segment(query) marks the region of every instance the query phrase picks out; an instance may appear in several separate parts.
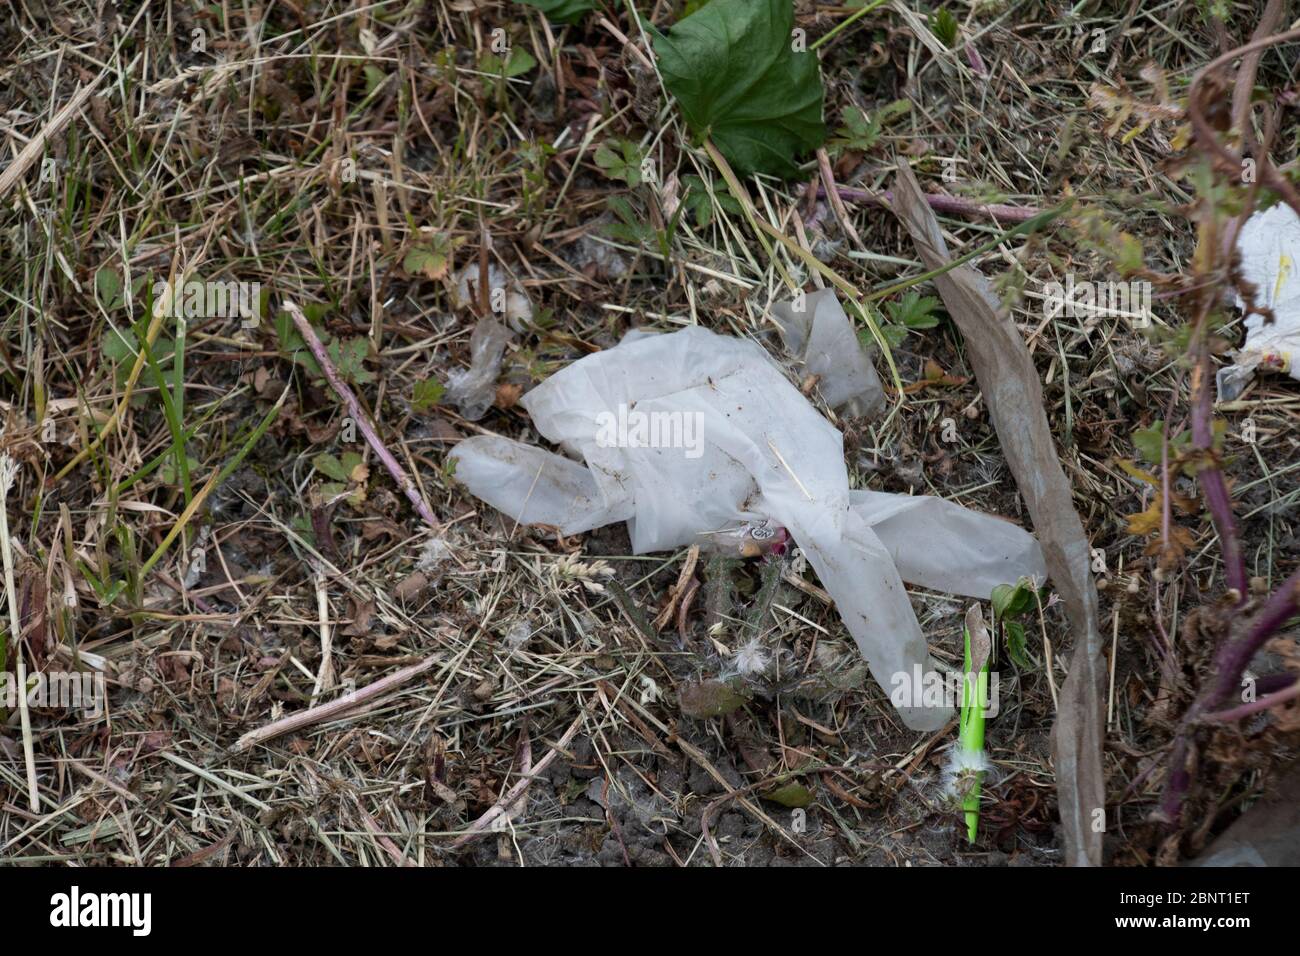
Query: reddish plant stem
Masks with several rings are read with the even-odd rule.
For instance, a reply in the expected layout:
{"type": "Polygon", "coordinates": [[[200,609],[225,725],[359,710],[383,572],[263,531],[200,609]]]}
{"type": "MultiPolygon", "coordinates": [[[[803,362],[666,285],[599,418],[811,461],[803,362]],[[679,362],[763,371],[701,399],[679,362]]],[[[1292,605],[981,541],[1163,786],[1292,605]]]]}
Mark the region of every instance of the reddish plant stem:
{"type": "MultiPolygon", "coordinates": [[[[1242,638],[1222,642],[1215,655],[1211,681],[1185,713],[1173,742],[1166,785],[1159,806],[1159,813],[1168,823],[1176,823],[1192,780],[1188,765],[1196,726],[1239,688],[1243,673],[1258,649],[1296,613],[1300,598],[1300,571],[1296,571],[1274,592],[1242,638]]],[[[1237,175],[1242,167],[1242,158],[1221,142],[1200,108],[1204,80],[1239,57],[1249,57],[1244,63],[1246,76],[1253,76],[1257,51],[1300,39],[1300,28],[1272,36],[1261,36],[1216,58],[1197,74],[1188,92],[1188,115],[1200,146],[1217,159],[1220,170],[1237,175]]],[[[1212,464],[1197,475],[1224,549],[1225,577],[1245,601],[1246,580],[1226,483],[1212,456],[1212,464]]],[[[1202,293],[1193,338],[1196,356],[1192,418],[1194,444],[1212,455],[1213,439],[1210,390],[1211,366],[1205,330],[1210,304],[1202,293]]],[[[1300,214],[1300,192],[1272,166],[1267,154],[1258,156],[1259,182],[1275,192],[1300,214]]],[[[1247,122],[1248,94],[1234,104],[1238,126],[1247,122]]],[[[1271,1],[1265,17],[1274,11],[1271,1]]]]}
{"type": "Polygon", "coordinates": [[[1247,580],[1245,564],[1226,481],[1218,465],[1214,444],[1212,417],[1212,367],[1208,345],[1204,340],[1204,326],[1206,317],[1203,313],[1197,329],[1197,374],[1193,376],[1193,402],[1191,418],[1193,443],[1206,458],[1196,475],[1220,541],[1227,585],[1237,593],[1237,605],[1243,604],[1247,595],[1247,580]]]}
{"type": "MultiPolygon", "coordinates": [[[[1270,47],[1300,40],[1300,27],[1271,36],[1259,38],[1217,57],[1198,73],[1188,91],[1188,113],[1197,141],[1216,158],[1221,169],[1238,176],[1242,168],[1242,157],[1222,143],[1206,118],[1201,107],[1201,95],[1205,79],[1237,58],[1246,56],[1270,47]]],[[[1288,179],[1275,168],[1266,154],[1256,157],[1260,183],[1276,193],[1300,215],[1300,194],[1288,179]]]]}
{"type": "Polygon", "coordinates": [[[341,378],[320,339],[299,307],[294,303],[286,301],[283,305],[318,363],[333,390],[345,404],[351,417],[356,421],[367,442],[423,520],[436,531],[440,527],[430,508],[420,495],[414,483],[380,438],[358,400],[341,378]]]}
{"type": "Polygon", "coordinates": [[[1224,641],[1215,655],[1212,681],[1184,715],[1171,752],[1169,777],[1160,804],[1161,816],[1170,823],[1176,822],[1191,781],[1187,761],[1192,735],[1198,723],[1240,689],[1242,676],[1257,651],[1300,610],[1300,570],[1296,570],[1273,594],[1253,621],[1247,634],[1235,641],[1224,641]]]}
{"type": "MultiPolygon", "coordinates": [[[[1234,84],[1231,114],[1233,122],[1247,145],[1253,147],[1257,145],[1250,119],[1252,95],[1262,48],[1243,56],[1234,84]]],[[[1265,40],[1276,30],[1282,18],[1286,5],[1284,0],[1269,0],[1251,37],[1252,41],[1265,40]]]]}
{"type": "MultiPolygon", "coordinates": [[[[989,216],[1001,222],[1020,223],[1031,219],[1043,210],[1031,207],[1022,207],[997,204],[984,204],[962,198],[932,193],[924,195],[928,205],[938,212],[953,214],[974,218],[989,216]]],[[[835,186],[839,198],[855,202],[863,202],[875,205],[882,205],[893,202],[892,192],[888,190],[877,192],[843,186],[835,186]]],[[[817,196],[827,198],[826,187],[822,184],[817,191],[817,196]]]]}
{"type": "Polygon", "coordinates": [[[1221,704],[1240,689],[1242,676],[1253,657],[1271,637],[1296,615],[1300,601],[1300,570],[1296,570],[1270,597],[1255,619],[1246,635],[1236,641],[1226,642],[1216,656],[1216,679],[1207,695],[1203,712],[1221,704]]]}
{"type": "Polygon", "coordinates": [[[1282,690],[1228,710],[1208,714],[1204,719],[1210,722],[1231,722],[1270,709],[1300,696],[1300,683],[1292,679],[1292,683],[1282,690]]]}

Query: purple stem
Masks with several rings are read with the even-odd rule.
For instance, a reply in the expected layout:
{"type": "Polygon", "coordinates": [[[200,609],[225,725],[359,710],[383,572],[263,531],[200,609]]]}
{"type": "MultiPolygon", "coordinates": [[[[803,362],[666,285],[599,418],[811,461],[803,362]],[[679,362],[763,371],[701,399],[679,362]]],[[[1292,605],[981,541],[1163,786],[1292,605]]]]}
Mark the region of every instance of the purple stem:
{"type": "MultiPolygon", "coordinates": [[[[956,197],[932,193],[924,195],[927,202],[935,211],[971,217],[990,216],[998,221],[1016,223],[1027,222],[1042,211],[1036,208],[996,204],[990,205],[956,197]]],[[[886,190],[876,193],[867,190],[837,185],[836,190],[840,198],[855,202],[863,202],[875,205],[882,205],[893,201],[892,191],[886,190]]],[[[818,186],[818,196],[824,199],[827,195],[825,186],[818,186]]]]}
{"type": "Polygon", "coordinates": [[[1285,625],[1300,610],[1300,570],[1296,570],[1273,594],[1254,620],[1247,634],[1235,641],[1226,641],[1215,655],[1215,678],[1210,686],[1191,706],[1183,718],[1171,752],[1169,777],[1160,805],[1161,815],[1170,823],[1176,822],[1191,781],[1186,765],[1191,736],[1197,722],[1240,689],[1241,678],[1252,658],[1268,639],[1285,625]]]}
{"type": "Polygon", "coordinates": [[[1237,707],[1207,715],[1204,719],[1208,721],[1221,722],[1231,722],[1271,708],[1300,696],[1300,683],[1297,683],[1294,675],[1284,675],[1290,678],[1290,684],[1283,690],[1261,697],[1254,701],[1245,703],[1237,707]]]}
{"type": "Polygon", "coordinates": [[[1290,576],[1271,596],[1254,620],[1248,633],[1237,641],[1228,641],[1216,656],[1216,672],[1218,676],[1205,703],[1204,711],[1220,704],[1239,689],[1241,677],[1251,660],[1261,647],[1296,614],[1300,600],[1300,569],[1290,576]]]}
{"type": "Polygon", "coordinates": [[[420,495],[412,480],[381,440],[357,399],[342,380],[315,331],[297,305],[286,301],[283,305],[320,366],[333,390],[343,400],[352,418],[356,421],[368,443],[423,520],[436,531],[440,526],[429,507],[420,495]]]}
{"type": "Polygon", "coordinates": [[[1230,497],[1225,480],[1214,457],[1210,384],[1213,380],[1208,347],[1202,342],[1198,347],[1200,352],[1199,377],[1192,409],[1192,429],[1194,445],[1210,458],[1211,463],[1202,467],[1197,476],[1222,547],[1226,584],[1237,592],[1237,604],[1244,602],[1247,596],[1247,579],[1244,559],[1241,550],[1230,497]]]}

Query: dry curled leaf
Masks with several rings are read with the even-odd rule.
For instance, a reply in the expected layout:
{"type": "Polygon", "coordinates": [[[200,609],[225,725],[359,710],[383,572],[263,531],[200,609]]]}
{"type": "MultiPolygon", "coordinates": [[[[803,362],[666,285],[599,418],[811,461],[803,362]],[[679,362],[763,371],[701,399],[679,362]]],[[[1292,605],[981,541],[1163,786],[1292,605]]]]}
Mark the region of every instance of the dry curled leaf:
{"type": "MultiPolygon", "coordinates": [[[[1064,601],[1074,636],[1068,678],[1061,692],[1053,740],[1060,810],[1066,845],[1066,862],[1075,866],[1101,864],[1101,832],[1095,825],[1098,813],[1105,815],[1105,793],[1102,763],[1104,666],[1098,622],[1097,595],[1090,569],[1090,546],[1072,499],[1072,488],[1062,469],[1044,407],[1041,384],[1029,352],[1018,329],[982,274],[965,264],[935,277],[933,281],[967,346],[968,362],[973,367],[1010,470],[1023,496],[1044,553],[1052,583],[1064,601]]],[[[894,188],[894,210],[908,231],[926,270],[952,265],[940,227],[909,165],[901,164],[894,188]]]]}

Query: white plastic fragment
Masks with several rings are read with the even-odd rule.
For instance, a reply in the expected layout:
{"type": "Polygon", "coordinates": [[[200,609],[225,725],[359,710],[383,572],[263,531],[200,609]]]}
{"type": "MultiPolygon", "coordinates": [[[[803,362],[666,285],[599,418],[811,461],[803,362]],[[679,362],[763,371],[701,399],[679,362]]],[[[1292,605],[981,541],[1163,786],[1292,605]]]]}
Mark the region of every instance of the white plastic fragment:
{"type": "MultiPolygon", "coordinates": [[[[1246,339],[1241,349],[1234,353],[1234,364],[1219,371],[1218,378],[1219,400],[1231,400],[1239,394],[1257,370],[1274,370],[1289,373],[1292,378],[1300,377],[1300,296],[1300,218],[1287,203],[1279,203],[1266,210],[1254,213],[1243,225],[1236,243],[1241,262],[1241,276],[1256,287],[1255,305],[1272,309],[1275,321],[1266,324],[1263,317],[1252,314],[1245,319],[1246,339]]],[[[1247,305],[1238,295],[1237,306],[1244,309],[1247,305]]]]}
{"type": "Polygon", "coordinates": [[[836,408],[847,405],[850,412],[858,416],[872,416],[883,408],[885,397],[879,378],[833,290],[825,289],[802,295],[790,302],[774,304],[772,312],[781,329],[786,348],[801,360],[805,371],[818,377],[818,388],[829,407],[836,408]]]}
{"type": "Polygon", "coordinates": [[[625,519],[635,553],[674,549],[747,524],[778,523],[786,528],[817,573],[878,682],[889,694],[901,681],[915,685],[914,706],[899,706],[901,720],[915,730],[938,730],[952,711],[923,698],[921,689],[939,680],[903,583],[903,576],[920,585],[987,600],[993,587],[1025,576],[1046,577],[1042,554],[1032,535],[1011,523],[938,499],[849,490],[841,433],[822,417],[757,344],[690,326],[672,334],[630,336],[614,348],[582,358],[536,387],[520,400],[540,434],[566,453],[557,454],[497,436],[472,436],[455,448],[456,476],[470,492],[520,522],[551,525],[569,535],[625,519]]]}
{"type": "Polygon", "coordinates": [[[484,416],[496,398],[496,381],[499,374],[505,349],[511,337],[509,332],[491,316],[485,316],[478,321],[471,335],[470,345],[471,363],[468,369],[449,373],[445,399],[458,407],[462,416],[469,421],[477,421],[484,416]]]}
{"type": "Polygon", "coordinates": [[[515,331],[523,331],[533,318],[532,304],[520,283],[511,276],[506,276],[494,262],[488,265],[488,287],[486,296],[481,296],[479,288],[480,268],[478,261],[470,261],[456,273],[451,284],[449,298],[454,308],[462,309],[479,306],[485,298],[489,312],[502,316],[509,327],[515,331]]]}

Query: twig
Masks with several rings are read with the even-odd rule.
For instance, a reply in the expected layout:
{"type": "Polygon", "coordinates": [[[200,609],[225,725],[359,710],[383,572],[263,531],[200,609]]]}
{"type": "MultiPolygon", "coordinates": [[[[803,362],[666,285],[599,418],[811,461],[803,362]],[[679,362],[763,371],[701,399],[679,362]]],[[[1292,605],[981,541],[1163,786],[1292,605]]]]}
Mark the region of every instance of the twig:
{"type": "Polygon", "coordinates": [[[4,197],[23,176],[35,161],[44,154],[48,141],[59,134],[74,115],[94,92],[108,71],[105,69],[93,80],[76,92],[73,96],[51,119],[39,132],[30,139],[6,169],[0,175],[0,198],[4,197]]]}
{"type": "Polygon", "coordinates": [[[818,191],[827,195],[833,212],[841,228],[858,249],[867,249],[852,222],[842,200],[843,199],[836,184],[828,153],[823,147],[815,151],[822,184],[818,191]]]}
{"type": "Polygon", "coordinates": [[[347,407],[349,414],[357,423],[368,443],[420,516],[432,528],[437,530],[441,527],[427,503],[423,500],[414,484],[400,464],[383,443],[355,396],[343,381],[318,336],[298,306],[287,300],[283,305],[318,363],[332,388],[347,407]]]}
{"type": "Polygon", "coordinates": [[[576,734],[584,719],[598,699],[598,695],[594,694],[583,710],[574,720],[560,739],[534,767],[529,768],[517,782],[490,809],[471,824],[467,831],[457,838],[452,844],[452,848],[459,848],[468,842],[485,834],[496,820],[518,802],[536,777],[540,776],[561,751],[565,750],[576,734]]]}
{"type": "Polygon", "coordinates": [[[332,660],[332,638],[330,625],[328,596],[326,591],[324,573],[318,568],[315,583],[318,607],[318,619],[321,647],[321,663],[314,685],[310,701],[314,705],[322,692],[332,689],[335,685],[335,678],[332,660]]]}
{"type": "Polygon", "coordinates": [[[375,697],[379,696],[430,669],[441,660],[441,656],[431,656],[423,661],[399,670],[371,684],[331,701],[288,716],[247,733],[240,737],[231,749],[234,754],[250,749],[255,745],[310,725],[332,719],[375,697]]]}
{"type": "MultiPolygon", "coordinates": [[[[1259,61],[1263,52],[1260,48],[1243,56],[1235,79],[1231,113],[1233,126],[1238,129],[1246,143],[1252,146],[1256,145],[1253,127],[1250,121],[1251,101],[1259,61]]],[[[1275,31],[1281,21],[1285,5],[1283,0],[1268,0],[1251,40],[1256,41],[1263,40],[1275,31]]]]}
{"type": "MultiPolygon", "coordinates": [[[[1191,416],[1193,444],[1206,459],[1196,474],[1220,541],[1227,585],[1237,593],[1236,603],[1244,602],[1247,596],[1247,575],[1230,496],[1215,453],[1212,417],[1212,392],[1214,377],[1211,373],[1210,349],[1204,335],[1197,334],[1195,347],[1197,358],[1196,372],[1193,376],[1193,403],[1191,416]]],[[[1198,323],[1198,330],[1203,330],[1205,323],[1198,323]]]]}
{"type": "Polygon", "coordinates": [[[644,68],[653,72],[654,64],[645,53],[612,23],[606,18],[602,16],[597,19],[597,23],[608,32],[621,42],[624,48],[634,55],[644,68]]]}
{"type": "MultiPolygon", "coordinates": [[[[1218,159],[1221,167],[1239,176],[1242,166],[1242,157],[1223,144],[1206,118],[1201,107],[1201,95],[1205,79],[1233,61],[1270,47],[1300,40],[1300,27],[1269,37],[1262,37],[1221,55],[1204,67],[1193,80],[1188,92],[1187,113],[1198,142],[1218,159]]],[[[1257,156],[1258,182],[1274,191],[1300,215],[1300,194],[1288,179],[1277,170],[1266,155],[1257,156]]]]}
{"type": "Polygon", "coordinates": [[[1231,709],[1206,715],[1204,719],[1209,722],[1231,722],[1272,708],[1300,696],[1300,680],[1295,680],[1290,686],[1283,690],[1260,698],[1231,709]]]}
{"type": "Polygon", "coordinates": [[[417,867],[416,863],[402,854],[401,850],[395,844],[384,832],[370,814],[363,807],[358,807],[361,818],[366,827],[374,834],[378,843],[393,859],[398,866],[408,868],[417,867]]]}
{"type": "MultiPolygon", "coordinates": [[[[1296,613],[1300,599],[1300,571],[1294,572],[1272,596],[1253,622],[1247,634],[1238,640],[1225,639],[1215,654],[1211,680],[1184,714],[1172,744],[1167,780],[1156,815],[1172,825],[1178,821],[1191,781],[1189,763],[1196,725],[1235,692],[1250,661],[1261,646],[1296,613]]],[[[1193,382],[1192,426],[1194,443],[1210,461],[1197,474],[1223,548],[1226,581],[1238,592],[1238,608],[1245,602],[1247,592],[1244,560],[1237,539],[1230,498],[1213,449],[1210,351],[1205,333],[1211,303],[1202,292],[1193,335],[1196,361],[1193,382]]],[[[1240,79],[1253,80],[1257,50],[1300,40],[1300,28],[1272,36],[1261,36],[1263,26],[1275,12],[1271,1],[1251,42],[1218,56],[1199,72],[1189,88],[1187,112],[1199,144],[1217,159],[1219,167],[1231,175],[1239,175],[1243,158],[1225,146],[1207,120],[1201,106],[1204,80],[1239,57],[1243,59],[1240,79]]],[[[1257,158],[1260,183],[1274,191],[1300,214],[1300,192],[1276,169],[1263,151],[1257,158]]],[[[1249,93],[1234,95],[1233,121],[1248,126],[1249,93]]],[[[1229,715],[1245,710],[1240,707],[1218,715],[1229,715]]]]}
{"type": "MultiPolygon", "coordinates": [[[[1044,211],[1033,207],[1024,207],[999,204],[983,204],[964,198],[926,192],[924,197],[928,205],[937,212],[976,218],[988,216],[1000,222],[1019,223],[1028,221],[1044,211]]],[[[892,191],[884,190],[877,193],[862,189],[836,185],[835,190],[839,198],[855,202],[863,202],[879,206],[893,203],[892,191]]],[[[817,195],[822,198],[828,197],[825,185],[818,187],[817,195]]]]}
{"type": "Polygon", "coordinates": [[[1300,569],[1289,577],[1274,593],[1254,620],[1248,633],[1236,641],[1225,641],[1216,652],[1212,682],[1192,704],[1184,715],[1172,747],[1168,779],[1157,814],[1168,823],[1176,823],[1191,782],[1187,761],[1195,727],[1199,720],[1219,706],[1239,687],[1242,675],[1259,648],[1296,614],[1300,606],[1300,569]]]}
{"type": "Polygon", "coordinates": [[[1208,706],[1217,706],[1234,693],[1240,685],[1241,676],[1258,650],[1300,610],[1300,569],[1291,575],[1269,599],[1256,617],[1248,633],[1237,641],[1227,643],[1216,657],[1218,679],[1212,687],[1211,696],[1206,702],[1208,706]]]}
{"type": "Polygon", "coordinates": [[[12,642],[28,792],[30,808],[34,814],[40,811],[28,699],[27,677],[23,655],[21,621],[14,580],[13,559],[8,520],[8,495],[17,476],[18,464],[7,454],[0,454],[0,552],[3,558],[5,590],[10,622],[10,641],[12,642]]]}

